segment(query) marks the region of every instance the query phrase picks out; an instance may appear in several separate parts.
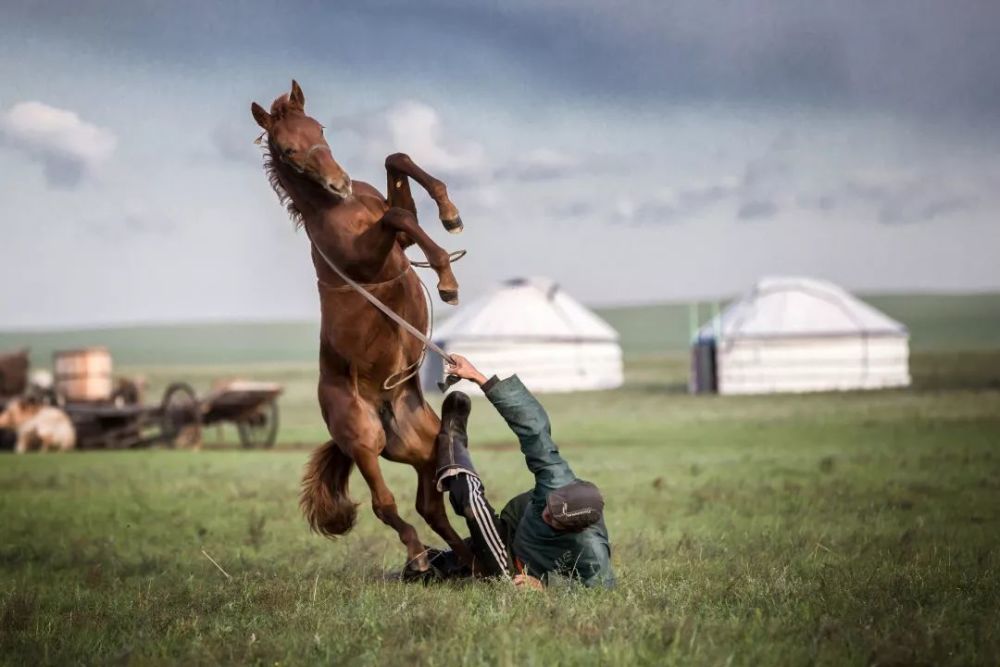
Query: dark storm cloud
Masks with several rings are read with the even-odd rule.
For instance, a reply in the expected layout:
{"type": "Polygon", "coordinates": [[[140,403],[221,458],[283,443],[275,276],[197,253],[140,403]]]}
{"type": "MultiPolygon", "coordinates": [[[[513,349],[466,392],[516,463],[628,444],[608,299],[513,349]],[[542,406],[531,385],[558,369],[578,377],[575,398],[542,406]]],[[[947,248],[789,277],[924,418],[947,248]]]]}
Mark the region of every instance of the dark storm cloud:
{"type": "Polygon", "coordinates": [[[360,75],[485,83],[495,74],[506,74],[550,88],[607,97],[630,96],[683,102],[720,100],[764,104],[804,104],[866,109],[881,108],[915,114],[980,115],[1000,112],[1000,39],[1000,3],[981,0],[911,0],[815,2],[752,1],[723,3],[694,0],[659,2],[578,0],[543,3],[515,0],[500,5],[442,0],[418,3],[384,0],[353,6],[319,2],[163,3],[150,0],[131,2],[65,1],[44,3],[18,2],[5,9],[6,23],[35,34],[47,34],[118,53],[134,51],[151,60],[223,68],[234,58],[281,62],[309,59],[360,75]]]}

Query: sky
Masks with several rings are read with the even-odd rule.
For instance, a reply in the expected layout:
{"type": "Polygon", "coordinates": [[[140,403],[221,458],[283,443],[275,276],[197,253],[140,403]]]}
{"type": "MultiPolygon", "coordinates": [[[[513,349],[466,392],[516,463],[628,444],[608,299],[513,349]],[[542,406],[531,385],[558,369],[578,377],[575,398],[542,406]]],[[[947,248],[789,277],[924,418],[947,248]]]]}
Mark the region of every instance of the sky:
{"type": "Polygon", "coordinates": [[[900,0],[665,2],[570,0],[371,2],[132,2],[0,0],[0,329],[188,321],[315,319],[319,311],[307,239],[287,218],[263,174],[250,102],[267,105],[297,78],[306,95],[306,111],[325,124],[334,155],[353,177],[385,189],[384,156],[400,150],[447,184],[467,226],[461,237],[443,232],[430,199],[416,192],[422,225],[448,250],[469,250],[455,269],[466,302],[513,275],[548,275],[583,302],[602,305],[717,298],[743,292],[764,275],[824,277],[858,292],[1000,290],[1000,4],[990,0],[900,0]]]}

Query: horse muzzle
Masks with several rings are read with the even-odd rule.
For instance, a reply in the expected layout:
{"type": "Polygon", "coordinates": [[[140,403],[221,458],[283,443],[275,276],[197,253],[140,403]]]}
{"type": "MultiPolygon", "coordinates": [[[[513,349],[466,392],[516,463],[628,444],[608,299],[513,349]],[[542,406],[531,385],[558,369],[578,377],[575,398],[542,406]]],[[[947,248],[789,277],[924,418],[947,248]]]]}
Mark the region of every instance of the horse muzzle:
{"type": "Polygon", "coordinates": [[[342,199],[349,198],[353,193],[353,185],[349,176],[345,173],[339,182],[335,182],[329,179],[325,179],[321,184],[326,191],[342,199]]]}

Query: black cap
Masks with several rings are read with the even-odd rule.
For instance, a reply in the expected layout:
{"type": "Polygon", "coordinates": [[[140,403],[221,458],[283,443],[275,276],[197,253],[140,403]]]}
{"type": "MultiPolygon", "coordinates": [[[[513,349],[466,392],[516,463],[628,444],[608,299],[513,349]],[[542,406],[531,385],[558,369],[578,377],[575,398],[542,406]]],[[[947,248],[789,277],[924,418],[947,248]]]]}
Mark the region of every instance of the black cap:
{"type": "Polygon", "coordinates": [[[550,492],[547,499],[547,508],[549,512],[551,524],[558,530],[579,531],[584,529],[600,520],[602,516],[604,505],[604,500],[597,486],[588,481],[578,480],[550,492]]]}

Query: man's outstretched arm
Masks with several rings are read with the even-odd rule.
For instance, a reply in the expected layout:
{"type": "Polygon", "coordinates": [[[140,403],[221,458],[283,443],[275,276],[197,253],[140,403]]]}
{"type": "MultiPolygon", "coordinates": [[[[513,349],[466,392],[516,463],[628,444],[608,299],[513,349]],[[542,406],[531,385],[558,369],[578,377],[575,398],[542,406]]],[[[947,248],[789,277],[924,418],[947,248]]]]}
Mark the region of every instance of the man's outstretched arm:
{"type": "Polygon", "coordinates": [[[569,465],[561,456],[551,437],[551,429],[549,419],[544,409],[516,375],[501,381],[495,376],[488,379],[466,359],[458,355],[451,355],[456,363],[448,365],[447,372],[477,383],[517,437],[529,469],[536,477],[535,498],[543,503],[548,491],[567,485],[576,479],[569,465]]]}

